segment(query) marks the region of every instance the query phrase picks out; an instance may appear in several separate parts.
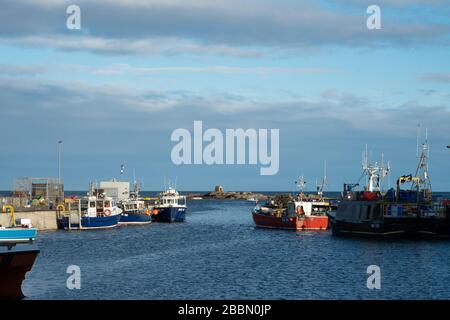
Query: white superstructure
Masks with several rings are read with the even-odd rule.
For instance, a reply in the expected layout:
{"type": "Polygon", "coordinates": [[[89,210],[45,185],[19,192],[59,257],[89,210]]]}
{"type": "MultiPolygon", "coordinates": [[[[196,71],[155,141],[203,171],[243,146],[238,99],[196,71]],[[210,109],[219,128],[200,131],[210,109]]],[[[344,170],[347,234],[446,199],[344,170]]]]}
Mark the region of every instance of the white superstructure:
{"type": "Polygon", "coordinates": [[[100,182],[99,189],[103,190],[107,195],[117,201],[122,201],[126,200],[130,198],[130,183],[128,182],[118,181],[114,179],[110,181],[104,181],[100,182]]]}

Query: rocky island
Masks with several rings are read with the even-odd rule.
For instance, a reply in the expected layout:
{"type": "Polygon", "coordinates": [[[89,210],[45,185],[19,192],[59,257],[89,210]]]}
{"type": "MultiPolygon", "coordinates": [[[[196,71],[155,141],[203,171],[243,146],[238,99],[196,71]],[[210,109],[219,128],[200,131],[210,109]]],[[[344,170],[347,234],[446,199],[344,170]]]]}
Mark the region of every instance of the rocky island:
{"type": "Polygon", "coordinates": [[[188,195],[187,198],[194,199],[202,198],[203,199],[228,200],[267,200],[269,196],[259,193],[255,193],[247,191],[225,191],[221,185],[216,186],[214,191],[204,194],[196,194],[188,195]]]}

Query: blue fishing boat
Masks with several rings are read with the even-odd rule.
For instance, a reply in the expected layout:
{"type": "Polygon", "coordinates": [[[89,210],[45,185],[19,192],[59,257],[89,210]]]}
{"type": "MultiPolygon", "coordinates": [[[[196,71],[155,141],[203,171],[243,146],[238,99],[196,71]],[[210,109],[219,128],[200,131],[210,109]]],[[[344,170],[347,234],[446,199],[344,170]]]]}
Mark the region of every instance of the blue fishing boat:
{"type": "Polygon", "coordinates": [[[152,221],[152,214],[154,209],[146,204],[145,200],[139,199],[139,187],[136,181],[134,184],[134,191],[130,193],[129,199],[120,202],[119,206],[122,210],[119,224],[122,225],[145,224],[150,224],[152,221]]]}
{"type": "Polygon", "coordinates": [[[168,189],[161,193],[160,193],[158,202],[155,206],[155,211],[152,216],[154,221],[159,222],[184,222],[187,209],[186,200],[186,196],[180,196],[178,192],[173,188],[169,187],[168,189]]]}
{"type": "Polygon", "coordinates": [[[119,223],[121,216],[122,210],[116,205],[115,200],[108,196],[104,193],[92,195],[95,193],[91,192],[91,196],[83,197],[80,202],[80,207],[77,213],[59,214],[57,219],[58,229],[73,230],[71,229],[80,230],[105,229],[116,227],[119,223]]]}
{"type": "Polygon", "coordinates": [[[0,299],[20,299],[24,297],[21,286],[27,272],[31,270],[39,251],[33,243],[37,235],[37,230],[29,225],[23,225],[23,227],[15,227],[14,210],[12,206],[9,206],[12,217],[12,227],[6,227],[0,226],[0,299]]]}

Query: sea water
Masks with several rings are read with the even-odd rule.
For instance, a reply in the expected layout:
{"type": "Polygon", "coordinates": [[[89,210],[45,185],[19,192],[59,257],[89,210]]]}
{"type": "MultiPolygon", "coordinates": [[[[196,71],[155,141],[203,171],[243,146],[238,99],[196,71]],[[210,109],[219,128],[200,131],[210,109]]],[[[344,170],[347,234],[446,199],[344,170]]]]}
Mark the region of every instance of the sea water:
{"type": "Polygon", "coordinates": [[[304,232],[259,229],[254,226],[251,215],[252,204],[247,201],[192,200],[188,202],[187,222],[173,224],[155,223],[143,226],[130,226],[98,231],[62,231],[40,232],[36,243],[41,251],[33,268],[24,281],[23,288],[27,299],[392,299],[450,299],[450,241],[440,240],[378,240],[332,237],[330,231],[304,232]],[[373,265],[379,266],[381,274],[381,289],[367,289],[367,268],[373,265]],[[71,275],[66,272],[73,265],[80,267],[80,289],[68,289],[67,280],[71,275]]]}

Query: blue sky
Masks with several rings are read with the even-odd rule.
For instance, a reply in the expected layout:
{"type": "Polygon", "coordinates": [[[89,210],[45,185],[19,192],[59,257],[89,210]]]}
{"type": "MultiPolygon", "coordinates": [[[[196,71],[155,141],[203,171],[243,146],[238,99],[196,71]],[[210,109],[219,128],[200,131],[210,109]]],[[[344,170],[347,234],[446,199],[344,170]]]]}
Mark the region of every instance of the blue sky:
{"type": "Polygon", "coordinates": [[[435,0],[378,0],[382,14],[382,30],[368,30],[366,7],[374,1],[357,0],[301,1],[241,1],[81,0],[74,2],[81,7],[81,30],[66,30],[66,7],[74,1],[47,0],[3,1],[0,13],[0,115],[3,131],[0,182],[0,189],[11,189],[14,176],[56,176],[56,149],[58,140],[63,140],[62,174],[67,190],[86,189],[89,180],[98,181],[118,177],[121,162],[126,164],[126,178],[131,178],[134,169],[147,190],[160,190],[165,178],[178,178],[178,188],[188,190],[209,190],[219,183],[229,190],[294,190],[294,179],[304,173],[310,191],[322,176],[323,160],[327,161],[330,190],[340,190],[343,183],[356,181],[360,175],[361,153],[367,143],[373,160],[378,159],[382,151],[392,164],[391,185],[399,174],[414,173],[416,162],[415,154],[417,125],[428,129],[431,148],[430,170],[433,188],[441,191],[450,190],[450,151],[444,147],[450,144],[450,63],[449,58],[450,2],[435,0]],[[217,165],[173,165],[169,156],[174,143],[170,141],[170,133],[177,128],[193,129],[193,120],[202,120],[205,128],[273,128],[280,129],[280,170],[275,176],[259,176],[259,166],[217,165]]]}

